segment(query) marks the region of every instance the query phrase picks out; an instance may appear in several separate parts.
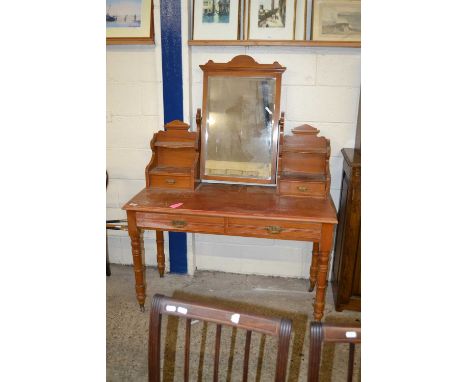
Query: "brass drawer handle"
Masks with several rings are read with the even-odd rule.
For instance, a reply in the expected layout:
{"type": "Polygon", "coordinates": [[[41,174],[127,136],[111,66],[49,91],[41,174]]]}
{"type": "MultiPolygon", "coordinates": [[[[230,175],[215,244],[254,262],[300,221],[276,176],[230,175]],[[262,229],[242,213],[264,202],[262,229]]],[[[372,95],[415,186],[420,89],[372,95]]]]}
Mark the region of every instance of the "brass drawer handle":
{"type": "Polygon", "coordinates": [[[266,229],[270,234],[278,234],[282,232],[283,230],[284,229],[278,226],[267,226],[266,229]]]}
{"type": "Polygon", "coordinates": [[[305,192],[309,189],[307,187],[303,186],[299,186],[298,185],[297,190],[301,192],[305,192]]]}
{"type": "Polygon", "coordinates": [[[176,180],[174,179],[166,179],[166,183],[170,184],[172,185],[176,183],[176,180]]]}
{"type": "Polygon", "coordinates": [[[177,228],[182,228],[186,226],[187,224],[187,222],[182,220],[173,220],[172,223],[173,226],[177,228]]]}

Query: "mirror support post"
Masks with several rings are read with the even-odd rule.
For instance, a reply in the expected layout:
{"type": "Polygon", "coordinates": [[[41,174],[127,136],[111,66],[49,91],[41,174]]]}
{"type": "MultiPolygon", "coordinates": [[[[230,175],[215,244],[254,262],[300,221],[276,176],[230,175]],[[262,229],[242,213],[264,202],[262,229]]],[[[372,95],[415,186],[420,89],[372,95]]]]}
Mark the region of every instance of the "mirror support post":
{"type": "Polygon", "coordinates": [[[202,140],[201,133],[201,127],[202,117],[201,110],[199,107],[197,110],[196,116],[196,120],[198,139],[198,151],[200,154],[201,150],[201,138],[202,140]]]}

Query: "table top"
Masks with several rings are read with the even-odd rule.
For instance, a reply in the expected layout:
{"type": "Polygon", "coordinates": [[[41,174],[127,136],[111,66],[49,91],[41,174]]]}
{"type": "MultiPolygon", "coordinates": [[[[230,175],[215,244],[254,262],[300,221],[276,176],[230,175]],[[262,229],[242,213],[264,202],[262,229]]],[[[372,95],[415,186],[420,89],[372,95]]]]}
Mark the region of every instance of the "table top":
{"type": "Polygon", "coordinates": [[[145,188],[124,205],[123,209],[129,211],[152,212],[233,217],[271,218],[282,220],[308,221],[333,224],[337,223],[336,209],[331,198],[322,199],[310,197],[297,197],[278,195],[275,187],[224,184],[202,183],[193,191],[151,189],[145,188]],[[184,203],[175,209],[169,206],[179,203],[184,203]]]}

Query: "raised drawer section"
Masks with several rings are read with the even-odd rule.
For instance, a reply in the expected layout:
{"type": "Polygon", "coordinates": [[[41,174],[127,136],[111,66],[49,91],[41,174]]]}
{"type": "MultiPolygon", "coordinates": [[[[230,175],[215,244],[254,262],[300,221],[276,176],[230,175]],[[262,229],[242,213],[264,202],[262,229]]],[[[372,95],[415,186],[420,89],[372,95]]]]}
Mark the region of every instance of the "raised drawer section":
{"type": "Polygon", "coordinates": [[[302,196],[325,197],[325,191],[326,189],[325,182],[314,182],[300,181],[280,180],[279,185],[279,190],[280,194],[285,195],[302,196]]]}
{"type": "Polygon", "coordinates": [[[231,235],[253,237],[278,239],[289,240],[308,240],[320,239],[321,229],[321,225],[319,224],[306,222],[297,222],[263,219],[233,218],[228,218],[227,230],[227,234],[231,235]]]}
{"type": "Polygon", "coordinates": [[[136,215],[137,225],[144,228],[148,228],[159,229],[167,231],[184,231],[197,233],[224,234],[224,218],[220,217],[203,216],[195,215],[171,214],[137,212],[136,215]]]}
{"type": "Polygon", "coordinates": [[[173,175],[155,174],[151,174],[151,184],[157,188],[176,189],[192,189],[193,185],[191,181],[191,178],[188,174],[187,176],[181,175],[173,175]]]}

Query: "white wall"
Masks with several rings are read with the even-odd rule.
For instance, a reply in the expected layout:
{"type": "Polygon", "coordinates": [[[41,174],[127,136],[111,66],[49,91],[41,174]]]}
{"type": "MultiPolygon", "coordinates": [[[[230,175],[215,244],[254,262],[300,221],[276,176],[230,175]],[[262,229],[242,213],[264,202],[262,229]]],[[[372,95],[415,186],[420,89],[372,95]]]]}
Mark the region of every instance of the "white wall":
{"type": "MultiPolygon", "coordinates": [[[[184,117],[195,126],[195,110],[202,105],[202,72],[198,65],[212,59],[216,62],[224,62],[239,54],[248,54],[261,63],[270,63],[276,61],[287,67],[283,77],[281,109],[286,116],[285,133],[301,123],[309,123],[321,130],[320,134],[331,139],[331,192],[333,200],[338,204],[342,165],[341,148],[354,146],[360,82],[360,49],[339,48],[279,47],[188,47],[186,41],[188,37],[188,14],[183,14],[183,45],[184,117]]],[[[107,167],[110,177],[108,190],[107,213],[108,218],[125,218],[125,213],[119,208],[144,186],[144,170],[150,158],[149,143],[154,132],[163,128],[163,118],[159,14],[159,2],[155,1],[155,16],[156,46],[123,47],[107,46],[108,101],[107,106],[107,167]]],[[[188,235],[189,267],[194,262],[198,269],[208,269],[242,273],[252,273],[296,277],[308,277],[312,244],[299,242],[196,234],[188,235]]],[[[114,263],[132,264],[129,238],[126,232],[108,231],[110,261],[114,263]]],[[[154,232],[149,232],[145,234],[146,264],[155,265],[155,253],[154,232]]],[[[168,252],[166,239],[166,257],[168,252]]]]}
{"type": "MultiPolygon", "coordinates": [[[[107,190],[107,219],[126,219],[126,214],[121,208],[125,203],[145,186],[145,177],[144,170],[151,157],[151,151],[149,145],[154,132],[163,129],[162,78],[161,65],[160,32],[159,23],[157,21],[155,31],[156,44],[151,46],[125,46],[113,45],[107,46],[107,159],[106,165],[109,176],[109,184],[107,190]]],[[[108,244],[110,263],[132,264],[130,241],[127,232],[108,230],[108,244]]],[[[145,232],[146,264],[156,265],[155,246],[155,232],[145,232]]],[[[159,20],[159,1],[155,1],[155,20],[159,20]]]]}

